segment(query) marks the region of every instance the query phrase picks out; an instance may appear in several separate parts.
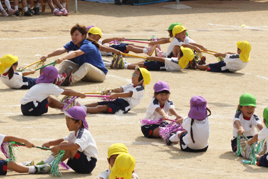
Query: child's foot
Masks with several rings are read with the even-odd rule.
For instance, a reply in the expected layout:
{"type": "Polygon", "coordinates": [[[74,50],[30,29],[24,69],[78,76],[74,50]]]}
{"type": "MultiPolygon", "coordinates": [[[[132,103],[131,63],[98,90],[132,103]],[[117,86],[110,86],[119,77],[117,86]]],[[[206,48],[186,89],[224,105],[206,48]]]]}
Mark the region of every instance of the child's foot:
{"type": "Polygon", "coordinates": [[[195,60],[191,60],[189,63],[190,70],[191,69],[196,69],[198,65],[195,60]]]}
{"type": "Polygon", "coordinates": [[[72,71],[73,69],[70,65],[65,71],[66,75],[67,75],[65,79],[61,84],[61,86],[69,86],[71,84],[72,80],[72,71]]]}
{"type": "Polygon", "coordinates": [[[58,76],[56,80],[56,83],[55,84],[59,86],[64,82],[67,76],[67,75],[65,72],[59,75],[58,76]]]}
{"type": "Polygon", "coordinates": [[[23,162],[22,165],[27,166],[33,166],[34,165],[34,161],[32,160],[33,161],[23,162]]]}
{"type": "Polygon", "coordinates": [[[39,7],[34,7],[33,10],[35,15],[40,15],[39,11],[39,7]]]}
{"type": "Polygon", "coordinates": [[[156,47],[156,45],[154,45],[148,48],[148,50],[147,55],[151,56],[153,53],[156,47]]]}
{"type": "Polygon", "coordinates": [[[29,11],[24,12],[24,16],[32,16],[32,14],[29,10],[30,8],[27,10],[29,11]]]}
{"type": "Polygon", "coordinates": [[[34,13],[31,8],[28,8],[28,10],[33,16],[34,13]]]}
{"type": "Polygon", "coordinates": [[[116,68],[119,69],[124,69],[124,67],[125,63],[123,57],[120,55],[118,59],[117,65],[116,68]]]}
{"type": "Polygon", "coordinates": [[[163,53],[160,49],[156,48],[155,51],[157,57],[163,57],[163,53]]]}
{"type": "Polygon", "coordinates": [[[36,170],[36,172],[34,173],[39,174],[46,174],[50,173],[51,165],[47,164],[43,164],[45,165],[37,165],[35,166],[36,170]]]}
{"type": "Polygon", "coordinates": [[[67,10],[65,9],[61,11],[63,14],[63,16],[68,16],[69,14],[67,10]]]}
{"type": "Polygon", "coordinates": [[[118,58],[118,55],[114,54],[113,57],[113,58],[110,68],[112,69],[116,69],[117,64],[119,56],[118,58]]]}
{"type": "Polygon", "coordinates": [[[1,12],[3,16],[8,17],[9,16],[7,12],[3,9],[2,8],[1,12]]]}
{"type": "Polygon", "coordinates": [[[172,143],[170,140],[170,136],[171,137],[175,134],[171,133],[169,137],[165,140],[166,145],[170,146],[172,143]]]}
{"type": "Polygon", "coordinates": [[[64,14],[59,10],[58,9],[54,11],[54,13],[56,16],[60,16],[64,14]]]}
{"type": "Polygon", "coordinates": [[[17,16],[21,16],[21,13],[18,9],[15,14],[17,16]]]}
{"type": "Polygon", "coordinates": [[[9,16],[11,16],[17,12],[17,10],[16,10],[11,9],[9,10],[8,11],[9,16]]]}
{"type": "Polygon", "coordinates": [[[202,56],[201,61],[200,59],[199,65],[205,65],[206,63],[206,57],[204,56],[202,56]]]}

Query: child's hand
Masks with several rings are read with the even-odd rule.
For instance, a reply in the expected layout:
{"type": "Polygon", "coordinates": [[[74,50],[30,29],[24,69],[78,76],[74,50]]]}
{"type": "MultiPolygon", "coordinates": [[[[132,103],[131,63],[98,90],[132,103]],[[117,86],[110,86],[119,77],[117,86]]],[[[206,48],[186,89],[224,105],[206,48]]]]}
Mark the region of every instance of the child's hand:
{"type": "Polygon", "coordinates": [[[51,153],[52,152],[56,154],[60,151],[60,146],[58,145],[56,146],[55,146],[51,149],[51,153]]]}
{"type": "Polygon", "coordinates": [[[242,136],[244,132],[243,126],[242,128],[241,126],[238,130],[238,134],[242,136]]]}
{"type": "Polygon", "coordinates": [[[78,96],[81,98],[85,98],[86,96],[86,95],[82,93],[78,96]]]}
{"type": "Polygon", "coordinates": [[[36,146],[35,145],[29,141],[27,140],[26,139],[25,143],[24,143],[27,148],[31,148],[36,146]]]}
{"type": "Polygon", "coordinates": [[[115,54],[120,55],[121,55],[121,51],[118,50],[117,49],[115,54]]]}
{"type": "Polygon", "coordinates": [[[203,51],[207,51],[207,47],[206,49],[203,45],[201,48],[203,51]]]}
{"type": "Polygon", "coordinates": [[[177,116],[175,123],[180,123],[181,124],[183,120],[184,119],[180,116],[177,116]]]}
{"type": "Polygon", "coordinates": [[[41,59],[44,63],[48,57],[45,55],[46,56],[41,56],[40,61],[41,59]]]}
{"type": "Polygon", "coordinates": [[[54,61],[58,64],[59,64],[64,60],[60,58],[58,58],[58,59],[54,61]]]}
{"type": "Polygon", "coordinates": [[[108,95],[110,92],[110,90],[103,90],[101,93],[101,95],[108,95]]]}
{"type": "Polygon", "coordinates": [[[124,41],[125,38],[123,37],[121,38],[115,38],[119,41],[124,41]]]}
{"type": "Polygon", "coordinates": [[[217,53],[213,55],[216,57],[219,57],[223,55],[221,53],[217,53]]]}
{"type": "Polygon", "coordinates": [[[196,52],[201,53],[201,52],[200,48],[197,47],[195,48],[196,52]]]}
{"type": "Polygon", "coordinates": [[[43,147],[50,148],[50,146],[49,142],[45,143],[41,146],[43,147]]]}
{"type": "Polygon", "coordinates": [[[117,98],[117,95],[114,93],[112,93],[109,97],[109,99],[113,99],[117,98]]]}
{"type": "Polygon", "coordinates": [[[168,115],[166,114],[165,113],[162,117],[162,120],[167,120],[168,119],[168,115]]]}

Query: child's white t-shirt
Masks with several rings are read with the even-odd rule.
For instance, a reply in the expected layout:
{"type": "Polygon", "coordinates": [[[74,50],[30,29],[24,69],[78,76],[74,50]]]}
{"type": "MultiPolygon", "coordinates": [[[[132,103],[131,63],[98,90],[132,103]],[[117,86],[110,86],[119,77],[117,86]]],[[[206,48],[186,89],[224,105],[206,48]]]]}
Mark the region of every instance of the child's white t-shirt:
{"type": "Polygon", "coordinates": [[[0,146],[1,146],[6,136],[2,134],[0,134],[0,146]]]}
{"type": "Polygon", "coordinates": [[[77,135],[75,137],[75,131],[74,131],[67,136],[62,139],[64,140],[73,143],[75,143],[79,145],[80,146],[78,150],[79,151],[84,153],[87,157],[88,161],[92,160],[90,158],[92,157],[96,159],[98,158],[98,150],[95,141],[92,136],[90,132],[87,129],[83,128],[82,128],[77,131],[77,135]]]}
{"type": "MultiPolygon", "coordinates": [[[[153,98],[147,108],[146,113],[145,119],[156,120],[163,117],[160,114],[154,110],[156,110],[156,108],[160,108],[160,104],[158,100],[154,97],[153,98]]],[[[172,101],[168,100],[164,105],[162,109],[164,110],[164,112],[170,116],[172,116],[172,114],[168,111],[172,108],[176,108],[175,107],[172,101]]]]}
{"type": "Polygon", "coordinates": [[[208,146],[210,130],[210,127],[208,117],[204,120],[201,121],[195,120],[192,126],[193,136],[195,143],[192,141],[190,132],[191,126],[191,118],[187,117],[183,119],[183,123],[182,124],[183,128],[187,131],[187,133],[183,138],[185,145],[182,145],[182,146],[185,150],[187,147],[187,146],[192,149],[203,149],[208,146]]]}
{"type": "MultiPolygon", "coordinates": [[[[109,174],[110,176],[111,170],[109,169],[107,170],[102,172],[97,178],[109,179],[109,174]]],[[[138,175],[134,172],[132,174],[132,179],[134,175],[137,179],[139,179],[138,175]]]]}
{"type": "Polygon", "coordinates": [[[195,43],[196,42],[189,37],[187,35],[184,41],[182,41],[174,37],[170,38],[170,42],[171,41],[168,47],[167,52],[163,53],[163,55],[167,57],[167,56],[171,55],[170,54],[173,50],[176,45],[179,46],[181,46],[183,44],[195,43]]]}
{"type": "MultiPolygon", "coordinates": [[[[165,58],[165,66],[162,68],[164,69],[167,71],[182,71],[181,67],[180,67],[178,58],[177,57],[173,57],[171,58],[165,58]]],[[[160,67],[161,70],[162,67],[160,67]]]]}
{"type": "Polygon", "coordinates": [[[28,82],[23,82],[22,73],[20,72],[14,72],[14,74],[12,78],[10,80],[7,73],[7,75],[5,75],[1,74],[1,81],[6,85],[11,88],[18,89],[22,87],[24,85],[28,85],[28,82]]]}
{"type": "Polygon", "coordinates": [[[251,120],[247,120],[243,118],[243,115],[241,111],[237,111],[233,120],[233,136],[236,137],[237,137],[237,134],[238,130],[235,126],[234,122],[236,121],[240,121],[241,125],[242,126],[244,130],[244,134],[247,136],[254,136],[256,133],[255,128],[259,129],[257,127],[258,124],[261,124],[261,122],[259,118],[256,114],[253,114],[250,119],[251,120]]]}
{"type": "Polygon", "coordinates": [[[30,88],[28,92],[26,94],[21,100],[20,102],[23,106],[24,105],[30,102],[32,102],[36,105],[35,106],[39,105],[35,102],[41,102],[45,99],[50,95],[54,95],[57,97],[61,95],[64,91],[65,90],[58,87],[58,86],[52,83],[39,83],[30,88]]]}
{"type": "Polygon", "coordinates": [[[226,66],[221,67],[222,70],[226,70],[227,69],[232,72],[234,72],[240,70],[244,68],[248,65],[248,62],[244,62],[239,58],[239,54],[227,54],[224,59],[224,61],[226,64],[226,66]]]}
{"type": "MultiPolygon", "coordinates": [[[[262,140],[267,139],[265,140],[268,141],[268,129],[265,125],[260,132],[258,134],[258,140],[260,141],[264,141],[262,140]]],[[[267,153],[268,151],[268,142],[267,142],[266,142],[267,147],[265,148],[267,148],[265,153],[267,153]]]]}
{"type": "Polygon", "coordinates": [[[122,99],[123,99],[129,103],[130,107],[130,109],[132,109],[139,104],[140,104],[141,101],[144,95],[144,87],[142,86],[134,86],[133,84],[129,84],[129,85],[124,86],[120,86],[123,88],[123,93],[127,93],[131,91],[133,92],[132,96],[130,97],[122,97],[122,99]]]}

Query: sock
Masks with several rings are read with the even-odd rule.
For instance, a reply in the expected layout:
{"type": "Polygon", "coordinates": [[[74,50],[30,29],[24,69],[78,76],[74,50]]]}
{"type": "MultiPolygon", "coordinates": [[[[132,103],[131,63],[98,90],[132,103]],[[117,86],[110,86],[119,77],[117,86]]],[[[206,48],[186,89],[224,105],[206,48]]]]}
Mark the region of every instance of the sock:
{"type": "Polygon", "coordinates": [[[11,6],[9,0],[5,0],[5,4],[8,10],[8,12],[11,8],[11,6]]]}
{"type": "Polygon", "coordinates": [[[15,10],[18,10],[18,5],[16,5],[14,6],[15,10]]]}
{"type": "Polygon", "coordinates": [[[29,166],[29,170],[28,173],[31,174],[32,174],[36,172],[36,170],[35,166],[29,166]]]}
{"type": "Polygon", "coordinates": [[[38,1],[35,7],[38,7],[39,8],[41,4],[42,3],[38,3],[38,1]]]}
{"type": "Polygon", "coordinates": [[[55,157],[51,155],[46,159],[44,161],[45,165],[47,163],[49,163],[53,161],[55,157]]]}
{"type": "Polygon", "coordinates": [[[171,142],[178,142],[181,140],[178,138],[178,134],[182,133],[180,132],[182,131],[178,131],[177,133],[172,135],[169,139],[171,142]]]}
{"type": "Polygon", "coordinates": [[[66,3],[62,3],[63,8],[66,8],[66,3]]]}
{"type": "Polygon", "coordinates": [[[148,48],[145,47],[143,50],[143,53],[148,53],[148,48]]]}
{"type": "Polygon", "coordinates": [[[27,12],[28,11],[28,7],[24,7],[24,11],[27,12]]]}
{"type": "Polygon", "coordinates": [[[124,66],[124,69],[128,69],[127,68],[129,64],[127,62],[124,66]]]}
{"type": "Polygon", "coordinates": [[[81,105],[81,106],[85,111],[86,113],[87,111],[87,107],[85,105],[81,105]]]}
{"type": "Polygon", "coordinates": [[[64,8],[60,9],[60,11],[62,12],[66,9],[64,8]]]}
{"type": "Polygon", "coordinates": [[[54,14],[58,9],[56,7],[53,11],[54,14]]]}

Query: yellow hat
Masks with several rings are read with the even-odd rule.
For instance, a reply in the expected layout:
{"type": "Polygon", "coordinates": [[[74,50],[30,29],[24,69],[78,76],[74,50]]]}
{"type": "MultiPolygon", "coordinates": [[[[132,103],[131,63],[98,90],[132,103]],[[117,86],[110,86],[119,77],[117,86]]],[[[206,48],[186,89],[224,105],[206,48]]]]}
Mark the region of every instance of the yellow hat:
{"type": "Polygon", "coordinates": [[[190,48],[186,48],[182,46],[180,47],[183,54],[183,55],[179,60],[179,66],[183,69],[188,65],[189,61],[193,60],[194,58],[194,53],[190,48]]]}
{"type": "Polygon", "coordinates": [[[1,59],[0,57],[0,74],[4,73],[4,71],[8,68],[9,68],[15,63],[18,61],[18,57],[16,56],[10,55],[12,54],[6,54],[8,55],[4,55],[1,59]]]}
{"type": "Polygon", "coordinates": [[[89,33],[97,35],[101,35],[99,36],[102,37],[102,31],[97,27],[93,27],[89,29],[88,32],[89,33]]]}
{"type": "Polygon", "coordinates": [[[244,62],[249,62],[250,60],[249,54],[251,50],[251,44],[249,42],[245,41],[239,41],[237,42],[237,46],[241,51],[240,55],[239,53],[239,58],[244,62]]]}
{"type": "Polygon", "coordinates": [[[128,149],[127,148],[124,144],[120,143],[117,143],[113,144],[109,147],[108,152],[108,158],[109,158],[113,155],[117,155],[123,153],[128,153],[128,149]]]}
{"type": "Polygon", "coordinates": [[[116,159],[111,171],[110,176],[109,174],[109,179],[128,179],[132,179],[132,172],[134,171],[135,165],[136,162],[134,157],[132,155],[128,154],[120,154],[116,159]]]}
{"type": "Polygon", "coordinates": [[[173,28],[172,33],[173,33],[173,37],[175,37],[175,35],[182,32],[186,30],[187,29],[183,26],[181,25],[177,25],[173,28]]]}
{"type": "Polygon", "coordinates": [[[149,84],[151,80],[151,76],[149,71],[145,68],[138,67],[143,77],[144,83],[146,85],[148,85],[149,84]]]}

